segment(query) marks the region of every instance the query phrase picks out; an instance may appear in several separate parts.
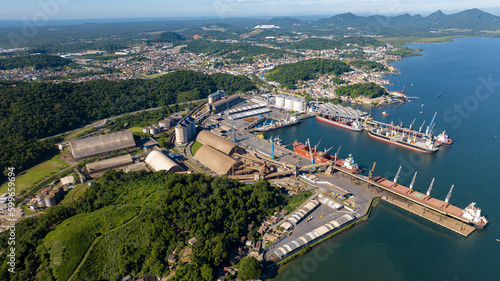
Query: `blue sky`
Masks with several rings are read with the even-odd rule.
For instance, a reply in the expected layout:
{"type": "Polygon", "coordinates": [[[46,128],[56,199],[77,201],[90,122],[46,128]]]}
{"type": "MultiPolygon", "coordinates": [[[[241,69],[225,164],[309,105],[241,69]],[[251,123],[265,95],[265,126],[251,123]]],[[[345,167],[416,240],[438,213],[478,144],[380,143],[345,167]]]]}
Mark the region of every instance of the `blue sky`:
{"type": "Polygon", "coordinates": [[[479,8],[495,14],[500,15],[500,1],[494,0],[394,0],[259,0],[140,0],[5,0],[0,7],[0,19],[24,19],[32,20],[37,19],[41,21],[48,19],[81,19],[104,18],[182,17],[216,17],[253,16],[310,15],[333,15],[345,12],[351,12],[359,14],[398,14],[405,13],[426,15],[439,9],[446,13],[450,13],[472,8],[479,8]]]}

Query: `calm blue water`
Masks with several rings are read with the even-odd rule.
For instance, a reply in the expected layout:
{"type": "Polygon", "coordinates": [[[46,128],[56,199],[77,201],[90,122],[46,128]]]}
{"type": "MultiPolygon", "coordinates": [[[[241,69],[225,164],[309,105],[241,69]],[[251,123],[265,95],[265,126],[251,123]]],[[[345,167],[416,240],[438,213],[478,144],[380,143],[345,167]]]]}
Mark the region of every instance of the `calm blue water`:
{"type": "Polygon", "coordinates": [[[313,144],[322,138],[321,149],[333,147],[330,152],[334,153],[342,143],[340,157],[352,152],[358,163],[369,170],[374,161],[378,163],[374,174],[392,178],[399,166],[403,166],[399,183],[409,185],[414,172],[418,171],[415,189],[425,193],[432,178],[436,178],[431,196],[444,200],[451,185],[455,185],[450,203],[463,208],[474,201],[491,222],[486,229],[475,231],[468,239],[385,203],[379,204],[368,221],[322,244],[306,255],[299,258],[283,268],[275,280],[500,280],[500,243],[495,240],[500,238],[500,174],[498,170],[500,158],[500,39],[474,38],[460,38],[451,43],[420,44],[409,46],[424,48],[423,56],[406,58],[393,64],[403,73],[386,77],[395,85],[389,86],[389,90],[400,90],[406,86],[407,95],[421,98],[398,107],[371,108],[372,115],[378,120],[397,123],[401,121],[407,126],[417,117],[414,127],[419,128],[425,119],[428,125],[437,110],[435,131],[447,130],[454,142],[453,148],[442,147],[435,155],[427,155],[401,148],[372,139],[365,133],[352,132],[318,122],[313,118],[306,120],[300,125],[271,132],[268,136],[279,134],[286,145],[296,139],[303,142],[308,136],[313,144]],[[382,117],[380,113],[385,110],[390,113],[390,117],[382,117]]]}

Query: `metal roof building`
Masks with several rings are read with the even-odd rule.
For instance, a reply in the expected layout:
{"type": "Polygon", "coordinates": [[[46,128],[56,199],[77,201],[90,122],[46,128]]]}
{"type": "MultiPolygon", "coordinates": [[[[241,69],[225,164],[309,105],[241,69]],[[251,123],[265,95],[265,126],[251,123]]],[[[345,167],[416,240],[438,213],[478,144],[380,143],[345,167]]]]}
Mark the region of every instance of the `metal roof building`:
{"type": "Polygon", "coordinates": [[[231,174],[231,169],[238,165],[242,162],[237,161],[229,156],[212,147],[209,145],[204,145],[196,152],[195,159],[197,160],[202,164],[218,174],[218,175],[222,175],[231,174]]]}
{"type": "Polygon", "coordinates": [[[121,156],[112,158],[87,164],[86,166],[87,170],[90,174],[95,173],[96,173],[108,170],[121,167],[128,165],[133,164],[133,160],[131,154],[121,156]]]}
{"type": "Polygon", "coordinates": [[[135,147],[135,142],[131,132],[127,130],[103,135],[76,140],[70,141],[69,145],[73,156],[77,161],[83,159],[109,152],[117,150],[135,147]]]}
{"type": "Polygon", "coordinates": [[[146,164],[152,168],[155,172],[158,171],[163,170],[169,172],[179,172],[184,170],[173,160],[169,158],[169,157],[158,151],[151,151],[145,160],[146,164]]]}
{"type": "Polygon", "coordinates": [[[208,145],[228,155],[230,155],[234,153],[234,152],[238,152],[238,147],[233,143],[210,132],[204,130],[199,133],[196,139],[197,141],[205,146],[208,145]]]}

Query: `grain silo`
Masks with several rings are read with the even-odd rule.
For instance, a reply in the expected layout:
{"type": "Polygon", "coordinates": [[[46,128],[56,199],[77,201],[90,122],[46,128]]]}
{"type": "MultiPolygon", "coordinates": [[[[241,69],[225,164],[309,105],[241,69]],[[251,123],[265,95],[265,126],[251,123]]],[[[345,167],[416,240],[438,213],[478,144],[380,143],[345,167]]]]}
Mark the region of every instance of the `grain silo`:
{"type": "Polygon", "coordinates": [[[46,188],[41,189],[40,193],[44,194],[42,195],[47,195],[48,193],[51,189],[50,187],[46,187],[46,188]]]}
{"type": "Polygon", "coordinates": [[[38,204],[44,204],[44,198],[45,194],[41,193],[40,193],[36,195],[36,197],[38,204]]]}
{"type": "Polygon", "coordinates": [[[188,142],[191,138],[191,136],[192,128],[191,130],[192,124],[192,122],[188,119],[190,118],[186,118],[183,122],[185,125],[187,129],[187,140],[188,142]]]}
{"type": "Polygon", "coordinates": [[[192,139],[196,134],[196,122],[195,118],[194,118],[190,116],[190,117],[186,118],[191,122],[191,126],[189,132],[189,138],[192,139]]]}
{"type": "Polygon", "coordinates": [[[50,194],[46,196],[45,197],[45,203],[46,207],[52,207],[56,205],[56,199],[54,194],[50,194]]]}
{"type": "Polygon", "coordinates": [[[175,128],[176,139],[176,143],[179,144],[184,144],[188,142],[188,130],[187,126],[183,123],[179,123],[175,128]]]}
{"type": "Polygon", "coordinates": [[[60,201],[60,197],[59,192],[57,189],[52,189],[49,193],[49,195],[47,196],[54,195],[54,197],[56,201],[56,203],[60,201]]]}
{"type": "Polygon", "coordinates": [[[276,103],[277,107],[281,108],[285,107],[285,96],[281,94],[280,93],[277,97],[276,95],[276,103]]]}
{"type": "Polygon", "coordinates": [[[294,101],[293,110],[299,112],[304,112],[304,103],[305,103],[304,99],[299,98],[297,97],[294,101]]]}
{"type": "Polygon", "coordinates": [[[294,98],[290,96],[289,96],[285,98],[285,103],[284,107],[285,109],[290,111],[293,110],[294,100],[294,98]]]}
{"type": "Polygon", "coordinates": [[[165,129],[171,128],[170,127],[170,121],[168,120],[163,120],[159,121],[159,124],[158,124],[160,128],[165,129]]]}

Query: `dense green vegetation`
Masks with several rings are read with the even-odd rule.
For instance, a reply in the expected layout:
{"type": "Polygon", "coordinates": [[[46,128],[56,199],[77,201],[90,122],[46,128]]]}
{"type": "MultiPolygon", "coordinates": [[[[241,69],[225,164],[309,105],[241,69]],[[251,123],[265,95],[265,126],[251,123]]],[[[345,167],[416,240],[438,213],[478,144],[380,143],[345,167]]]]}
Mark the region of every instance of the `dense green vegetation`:
{"type": "Polygon", "coordinates": [[[368,83],[364,83],[345,86],[340,87],[335,90],[338,96],[349,96],[354,99],[360,96],[364,96],[370,98],[375,98],[386,95],[387,91],[379,85],[374,83],[370,82],[368,83]]]}
{"type": "Polygon", "coordinates": [[[324,59],[309,59],[311,60],[306,60],[295,63],[279,65],[267,73],[267,80],[279,82],[281,86],[290,89],[295,87],[299,80],[303,80],[305,81],[315,79],[324,74],[329,74],[338,75],[352,70],[348,65],[340,61],[324,59]]]}
{"type": "Polygon", "coordinates": [[[416,56],[420,56],[423,54],[414,51],[413,49],[406,47],[401,47],[395,50],[389,51],[388,52],[387,50],[386,55],[395,55],[403,57],[416,56]]]}
{"type": "Polygon", "coordinates": [[[194,42],[190,42],[184,49],[187,51],[199,54],[204,53],[211,55],[215,55],[228,58],[232,60],[251,59],[258,56],[265,56],[269,58],[279,58],[290,53],[280,50],[273,49],[261,46],[255,46],[251,44],[247,43],[235,43],[213,42],[208,43],[201,41],[196,41],[194,42]]]}
{"type": "MultiPolygon", "coordinates": [[[[168,272],[167,256],[176,249],[180,251],[189,246],[192,252],[185,261],[180,261],[173,280],[213,280],[216,267],[227,265],[231,251],[240,245],[240,237],[248,235],[247,224],[257,225],[266,216],[273,213],[284,199],[281,193],[264,181],[249,185],[239,183],[226,177],[204,177],[198,174],[184,175],[156,173],[152,174],[138,173],[121,173],[113,171],[107,173],[82,195],[74,201],[64,205],[51,208],[44,214],[37,217],[24,220],[16,225],[16,233],[23,233],[16,237],[17,256],[16,274],[9,274],[5,254],[0,259],[0,280],[34,280],[38,272],[40,280],[66,280],[73,275],[75,280],[116,280],[128,274],[135,276],[166,276],[168,272]],[[187,240],[195,236],[198,241],[193,247],[187,245],[187,240]]],[[[0,235],[1,250],[6,251],[8,232],[0,235]]],[[[250,275],[260,268],[251,267],[250,275]]],[[[255,263],[250,259],[249,264],[255,263]]]]}
{"type": "Polygon", "coordinates": [[[311,191],[307,191],[305,192],[296,194],[296,195],[287,199],[287,205],[283,208],[290,213],[292,212],[309,198],[314,193],[311,191]]]}
{"type": "Polygon", "coordinates": [[[352,44],[353,45],[366,46],[373,46],[375,47],[384,46],[384,43],[373,38],[365,37],[342,37],[342,38],[334,40],[318,38],[310,38],[306,39],[296,42],[285,45],[287,48],[294,49],[324,50],[327,49],[340,49],[353,48],[352,44]]]}
{"type": "Polygon", "coordinates": [[[349,65],[358,69],[372,70],[379,71],[386,70],[386,67],[382,64],[381,63],[367,60],[355,60],[350,62],[349,61],[349,65]]]}
{"type": "Polygon", "coordinates": [[[253,257],[245,257],[239,262],[238,266],[239,270],[238,274],[238,278],[242,280],[250,280],[259,277],[262,273],[262,269],[261,264],[258,260],[253,257]]]}
{"type": "Polygon", "coordinates": [[[177,33],[169,31],[167,31],[162,33],[161,33],[149,39],[150,42],[158,42],[173,43],[177,43],[186,40],[186,39],[184,36],[180,35],[177,33]]]}
{"type": "Polygon", "coordinates": [[[178,71],[153,79],[136,79],[117,81],[98,80],[81,83],[22,83],[4,82],[0,88],[0,126],[2,130],[0,137],[0,169],[3,173],[6,168],[11,166],[16,167],[18,171],[26,169],[42,161],[45,156],[57,150],[53,144],[54,140],[40,142],[35,139],[53,135],[77,128],[94,121],[125,113],[153,107],[163,106],[189,100],[202,99],[218,89],[225,89],[227,93],[242,92],[255,89],[254,83],[246,77],[223,74],[208,75],[192,71],[178,71]]]}
{"type": "Polygon", "coordinates": [[[33,67],[37,69],[47,68],[52,67],[57,67],[67,65],[73,63],[71,60],[55,56],[43,54],[37,55],[25,55],[17,57],[0,58],[0,70],[6,70],[18,68],[33,67]]]}

